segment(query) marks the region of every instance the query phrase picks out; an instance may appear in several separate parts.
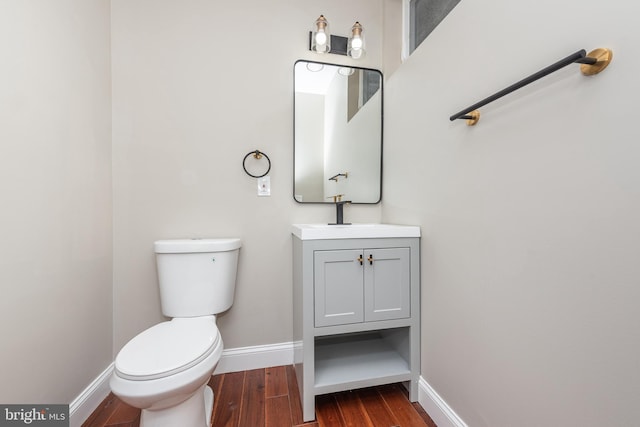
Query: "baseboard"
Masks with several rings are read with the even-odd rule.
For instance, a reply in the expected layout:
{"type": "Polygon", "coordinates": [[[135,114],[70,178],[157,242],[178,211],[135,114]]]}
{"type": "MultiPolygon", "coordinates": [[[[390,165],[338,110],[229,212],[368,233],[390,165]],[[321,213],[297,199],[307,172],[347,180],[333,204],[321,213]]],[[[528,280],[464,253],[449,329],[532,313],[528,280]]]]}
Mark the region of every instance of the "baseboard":
{"type": "Polygon", "coordinates": [[[233,372],[277,366],[289,365],[293,364],[294,356],[294,342],[285,342],[287,343],[272,344],[237,348],[224,350],[220,360],[213,374],[233,372]]]}
{"type": "Polygon", "coordinates": [[[419,378],[418,389],[418,400],[421,405],[429,415],[438,427],[468,427],[467,425],[449,406],[427,382],[422,376],[419,378]]]}
{"type": "Polygon", "coordinates": [[[114,364],[112,362],[92,383],[71,402],[69,407],[70,419],[69,427],[81,427],[82,423],[85,421],[110,393],[109,380],[114,368],[114,364]]]}

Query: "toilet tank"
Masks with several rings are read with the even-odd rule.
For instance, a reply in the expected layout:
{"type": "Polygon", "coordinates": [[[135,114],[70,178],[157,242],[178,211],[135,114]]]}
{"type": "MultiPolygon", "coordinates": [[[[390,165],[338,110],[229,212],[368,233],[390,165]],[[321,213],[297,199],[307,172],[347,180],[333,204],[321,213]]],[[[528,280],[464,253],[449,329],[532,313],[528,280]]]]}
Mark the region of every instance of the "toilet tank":
{"type": "Polygon", "coordinates": [[[195,239],[159,240],[154,243],[155,250],[162,311],[166,317],[192,317],[216,314],[228,310],[233,303],[236,279],[238,254],[241,246],[241,240],[237,238],[220,238],[216,239],[195,239]]]}

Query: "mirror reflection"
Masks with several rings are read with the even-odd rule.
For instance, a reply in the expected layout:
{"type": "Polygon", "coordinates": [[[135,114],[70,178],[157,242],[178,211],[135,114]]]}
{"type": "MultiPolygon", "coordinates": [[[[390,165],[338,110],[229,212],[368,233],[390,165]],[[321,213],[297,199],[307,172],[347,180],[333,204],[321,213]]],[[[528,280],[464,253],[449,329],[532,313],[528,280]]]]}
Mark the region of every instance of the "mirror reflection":
{"type": "Polygon", "coordinates": [[[294,199],[302,203],[333,203],[340,200],[355,203],[378,203],[381,197],[382,149],[382,75],[378,70],[355,67],[350,67],[300,60],[295,63],[294,72],[294,199]]]}

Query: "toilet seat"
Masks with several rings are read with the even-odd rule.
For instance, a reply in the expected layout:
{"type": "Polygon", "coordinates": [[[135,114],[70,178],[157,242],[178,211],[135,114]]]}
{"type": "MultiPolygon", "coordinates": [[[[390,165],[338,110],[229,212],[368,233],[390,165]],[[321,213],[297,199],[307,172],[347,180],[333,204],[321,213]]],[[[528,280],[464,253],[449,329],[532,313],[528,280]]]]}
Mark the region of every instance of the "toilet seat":
{"type": "Polygon", "coordinates": [[[142,381],[162,378],[173,375],[191,368],[206,359],[217,347],[221,340],[219,331],[212,316],[193,318],[176,318],[156,325],[144,331],[135,337],[124,346],[117,356],[115,362],[115,368],[117,375],[125,379],[142,381]]]}

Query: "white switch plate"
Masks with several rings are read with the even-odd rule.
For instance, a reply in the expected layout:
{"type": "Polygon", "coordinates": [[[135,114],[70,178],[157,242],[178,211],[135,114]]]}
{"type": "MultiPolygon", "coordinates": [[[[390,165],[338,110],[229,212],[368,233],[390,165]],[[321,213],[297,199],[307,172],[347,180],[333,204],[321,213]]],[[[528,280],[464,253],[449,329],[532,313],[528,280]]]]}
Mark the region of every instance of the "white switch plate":
{"type": "Polygon", "coordinates": [[[269,196],[271,195],[270,186],[270,177],[268,176],[263,176],[265,177],[258,178],[257,181],[257,195],[260,196],[269,196]]]}

